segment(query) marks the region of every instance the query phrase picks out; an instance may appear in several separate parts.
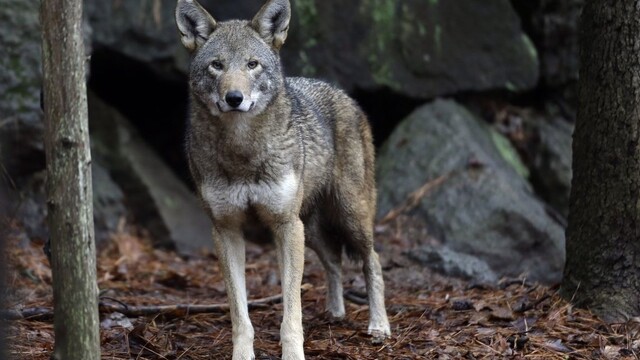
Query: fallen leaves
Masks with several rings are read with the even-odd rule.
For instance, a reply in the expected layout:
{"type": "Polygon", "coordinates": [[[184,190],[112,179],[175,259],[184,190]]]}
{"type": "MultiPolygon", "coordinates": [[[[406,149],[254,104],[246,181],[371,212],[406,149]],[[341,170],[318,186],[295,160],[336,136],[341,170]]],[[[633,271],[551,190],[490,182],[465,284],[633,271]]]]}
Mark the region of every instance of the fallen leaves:
{"type": "MultiPolygon", "coordinates": [[[[367,331],[368,309],[358,266],[346,265],[345,281],[347,317],[337,322],[323,313],[325,288],[320,264],[314,260],[308,260],[304,280],[306,284],[302,295],[306,354],[310,359],[637,359],[640,352],[640,322],[637,318],[625,324],[606,325],[586,311],[574,308],[558,297],[555,289],[519,281],[506,281],[495,287],[468,285],[462,282],[425,275],[419,276],[424,269],[413,268],[401,259],[402,248],[389,248],[380,253],[384,263],[394,263],[386,273],[387,304],[393,335],[382,344],[373,345],[367,331]]],[[[103,359],[229,359],[231,352],[231,324],[226,308],[223,283],[214,255],[207,254],[187,260],[171,252],[152,249],[144,239],[132,234],[119,234],[110,245],[100,253],[98,264],[102,302],[114,308],[101,316],[101,339],[103,359]],[[200,307],[218,303],[222,307],[213,313],[199,314],[179,308],[179,304],[200,307]],[[131,309],[154,309],[162,311],[135,313],[131,309]]],[[[282,306],[279,302],[279,285],[273,274],[278,273],[272,248],[251,247],[248,252],[247,284],[251,299],[270,299],[251,309],[250,315],[255,328],[255,350],[257,359],[277,359],[280,353],[279,334],[282,306]]],[[[38,245],[22,247],[15,244],[9,249],[11,289],[9,300],[10,309],[50,308],[52,303],[48,262],[38,245]]],[[[49,318],[40,321],[24,320],[13,321],[8,336],[11,357],[17,359],[49,359],[53,344],[53,329],[49,318]]]]}

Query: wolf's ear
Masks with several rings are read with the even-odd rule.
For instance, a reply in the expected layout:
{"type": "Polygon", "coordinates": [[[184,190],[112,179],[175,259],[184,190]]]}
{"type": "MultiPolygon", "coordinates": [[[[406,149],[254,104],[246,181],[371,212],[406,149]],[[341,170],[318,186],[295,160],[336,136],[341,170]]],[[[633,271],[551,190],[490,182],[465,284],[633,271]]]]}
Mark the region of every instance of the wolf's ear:
{"type": "Polygon", "coordinates": [[[181,36],[181,40],[183,44],[191,53],[204,44],[215,29],[217,25],[213,17],[198,3],[194,0],[178,0],[175,14],[177,26],[181,36]]]}
{"type": "Polygon", "coordinates": [[[256,30],[267,43],[272,45],[276,50],[280,49],[286,40],[291,14],[291,9],[289,0],[269,0],[260,10],[253,19],[251,23],[253,28],[256,30]]]}

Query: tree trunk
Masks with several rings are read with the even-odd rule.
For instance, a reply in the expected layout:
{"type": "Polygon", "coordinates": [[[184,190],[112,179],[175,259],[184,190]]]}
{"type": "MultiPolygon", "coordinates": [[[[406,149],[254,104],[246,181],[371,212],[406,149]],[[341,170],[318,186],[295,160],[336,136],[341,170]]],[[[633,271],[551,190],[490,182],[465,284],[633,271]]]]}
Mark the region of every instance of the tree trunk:
{"type": "Polygon", "coordinates": [[[621,1],[593,0],[586,2],[582,17],[581,66],[579,85],[579,104],[573,146],[573,177],[566,248],[567,259],[561,291],[564,297],[574,300],[576,305],[590,308],[606,321],[623,321],[640,314],[640,73],[640,2],[627,0],[621,1]]]}
{"type": "Polygon", "coordinates": [[[97,298],[96,264],[93,222],[90,147],[88,129],[85,71],[85,58],[82,31],[82,0],[43,0],[41,4],[41,21],[43,32],[43,65],[45,121],[45,144],[47,167],[47,197],[48,219],[51,242],[54,307],[54,321],[55,343],[52,359],[77,360],[100,359],[99,324],[97,298]]]}
{"type": "MultiPolygon", "coordinates": [[[[10,224],[8,208],[9,200],[9,192],[6,180],[3,175],[0,175],[0,256],[7,258],[5,246],[10,224]]],[[[0,308],[4,309],[8,308],[6,300],[8,294],[7,287],[7,281],[6,277],[8,273],[7,261],[0,261],[0,308]]],[[[0,359],[7,359],[8,355],[6,351],[6,343],[8,331],[8,324],[5,320],[0,320],[0,359]]],[[[2,163],[2,154],[0,151],[0,163],[2,163]]]]}

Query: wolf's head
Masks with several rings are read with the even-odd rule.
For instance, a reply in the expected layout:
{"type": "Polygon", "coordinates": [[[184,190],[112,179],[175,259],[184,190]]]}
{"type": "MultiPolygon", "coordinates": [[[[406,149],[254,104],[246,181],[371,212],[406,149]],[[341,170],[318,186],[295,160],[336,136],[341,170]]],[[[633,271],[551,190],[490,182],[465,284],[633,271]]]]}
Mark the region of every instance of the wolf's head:
{"type": "Polygon", "coordinates": [[[182,43],[192,54],[190,70],[190,86],[194,99],[208,108],[211,114],[215,116],[240,112],[256,116],[265,109],[283,85],[283,78],[278,51],[286,40],[291,12],[289,0],[270,0],[265,4],[251,21],[233,20],[219,23],[200,5],[194,0],[177,0],[176,20],[182,43]]]}

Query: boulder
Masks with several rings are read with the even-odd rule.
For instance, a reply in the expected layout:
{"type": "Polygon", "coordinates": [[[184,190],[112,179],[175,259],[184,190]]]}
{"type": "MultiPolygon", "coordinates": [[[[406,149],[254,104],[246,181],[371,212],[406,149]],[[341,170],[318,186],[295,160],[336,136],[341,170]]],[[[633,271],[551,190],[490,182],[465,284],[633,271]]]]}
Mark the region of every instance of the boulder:
{"type": "Polygon", "coordinates": [[[545,205],[532,192],[529,184],[517,170],[521,165],[513,148],[496,132],[480,121],[463,106],[448,100],[437,100],[418,109],[399,125],[380,151],[377,170],[380,217],[402,202],[413,192],[428,182],[435,184],[434,179],[441,180],[423,194],[410,215],[423,218],[429,229],[429,233],[454,252],[470,255],[486,263],[497,276],[515,277],[525,274],[529,279],[550,283],[560,280],[564,262],[564,229],[546,212],[545,205]]]}
{"type": "Polygon", "coordinates": [[[96,240],[98,246],[112,235],[117,232],[121,221],[127,218],[128,212],[125,205],[126,201],[124,193],[118,184],[116,184],[109,172],[97,161],[92,161],[92,175],[93,205],[95,236],[96,240]]]}
{"type": "MultiPolygon", "coordinates": [[[[48,233],[46,223],[45,184],[44,125],[41,104],[42,69],[41,52],[41,29],[39,21],[39,7],[21,0],[5,0],[0,8],[0,47],[4,52],[0,60],[0,151],[0,161],[12,183],[11,190],[6,200],[11,202],[10,208],[6,210],[7,215],[16,218],[21,224],[27,238],[46,240],[48,233]]],[[[94,198],[94,219],[97,244],[104,242],[115,229],[119,218],[125,216],[122,193],[99,164],[95,161],[92,165],[94,198]]],[[[90,44],[87,40],[90,36],[90,29],[85,22],[84,26],[86,50],[90,51],[90,44]]]]}
{"type": "Polygon", "coordinates": [[[525,125],[532,139],[528,145],[527,151],[530,155],[530,161],[531,181],[537,193],[566,219],[569,211],[569,199],[572,175],[572,137],[574,125],[559,117],[551,117],[535,116],[526,120],[525,125]]]}
{"type": "MultiPolygon", "coordinates": [[[[84,5],[93,29],[93,43],[95,48],[107,47],[129,57],[144,63],[161,71],[168,73],[177,69],[183,72],[187,72],[188,66],[188,53],[183,47],[180,41],[175,23],[175,1],[154,0],[148,1],[115,1],[87,0],[84,5]]],[[[225,1],[201,0],[200,3],[214,14],[215,18],[219,21],[235,18],[247,18],[257,12],[262,4],[262,0],[236,1],[225,1]]]]}
{"type": "Polygon", "coordinates": [[[498,281],[496,274],[491,270],[485,261],[481,260],[474,256],[454,251],[446,246],[433,246],[425,245],[413,249],[407,253],[409,258],[440,273],[460,278],[473,280],[480,283],[492,284],[498,281]]]}
{"type": "Polygon", "coordinates": [[[578,79],[579,61],[579,19],[585,0],[512,0],[514,5],[522,19],[523,25],[539,52],[540,64],[540,75],[542,80],[546,85],[554,87],[573,82],[578,79]]]}
{"type": "MultiPolygon", "coordinates": [[[[7,172],[16,180],[21,180],[45,168],[45,161],[43,140],[44,128],[41,93],[42,82],[41,39],[41,30],[39,18],[39,5],[19,0],[5,0],[0,7],[0,48],[4,52],[0,59],[0,129],[0,159],[7,172]]],[[[91,49],[90,42],[91,29],[86,21],[83,25],[85,40],[85,50],[88,55],[91,49]]]]}
{"type": "Polygon", "coordinates": [[[128,208],[132,211],[136,223],[141,225],[150,232],[154,245],[175,248],[179,253],[187,255],[196,253],[202,249],[212,250],[213,246],[211,238],[211,224],[195,195],[187,187],[149,147],[125,117],[91,93],[89,99],[90,130],[92,137],[93,156],[104,163],[116,182],[123,190],[128,208]]]}
{"type": "Polygon", "coordinates": [[[437,1],[409,0],[400,2],[391,0],[367,0],[353,1],[325,0],[321,1],[299,0],[294,2],[294,25],[291,29],[291,40],[283,49],[288,65],[299,73],[329,78],[348,88],[372,89],[388,87],[399,93],[415,98],[428,98],[461,91],[494,89],[499,88],[517,91],[532,88],[538,81],[538,62],[536,49],[520,27],[520,21],[508,0],[468,1],[437,1]]]}
{"type": "Polygon", "coordinates": [[[0,8],[0,44],[3,54],[0,58],[0,124],[0,151],[3,166],[15,180],[44,169],[43,125],[40,98],[42,77],[41,72],[41,43],[39,19],[39,7],[32,3],[19,0],[5,0],[0,8]]]}
{"type": "MultiPolygon", "coordinates": [[[[292,23],[287,42],[282,51],[286,70],[289,74],[320,77],[340,84],[348,90],[361,89],[373,90],[388,87],[399,93],[413,97],[428,98],[460,91],[484,90],[500,88],[516,91],[532,88],[538,81],[538,61],[536,49],[521,29],[519,19],[508,0],[488,0],[480,2],[470,0],[450,1],[433,1],[411,0],[400,2],[389,0],[358,0],[350,1],[328,0],[292,0],[292,23]]],[[[175,2],[156,0],[139,2],[87,0],[86,7],[93,30],[94,48],[107,47],[165,73],[177,70],[187,72],[189,56],[180,43],[174,21],[175,2]]],[[[200,0],[201,4],[219,20],[234,18],[250,19],[264,2],[263,0],[237,1],[200,0]]]]}
{"type": "MultiPolygon", "coordinates": [[[[110,175],[99,162],[94,160],[92,164],[92,175],[94,228],[96,243],[98,247],[108,242],[113,234],[117,231],[120,220],[128,217],[123,193],[119,186],[114,182],[110,175]]],[[[22,183],[18,193],[14,194],[12,201],[16,204],[12,214],[19,222],[27,238],[31,240],[37,239],[41,241],[46,241],[49,235],[46,219],[47,214],[45,185],[46,171],[40,171],[31,175],[22,183]]]]}

